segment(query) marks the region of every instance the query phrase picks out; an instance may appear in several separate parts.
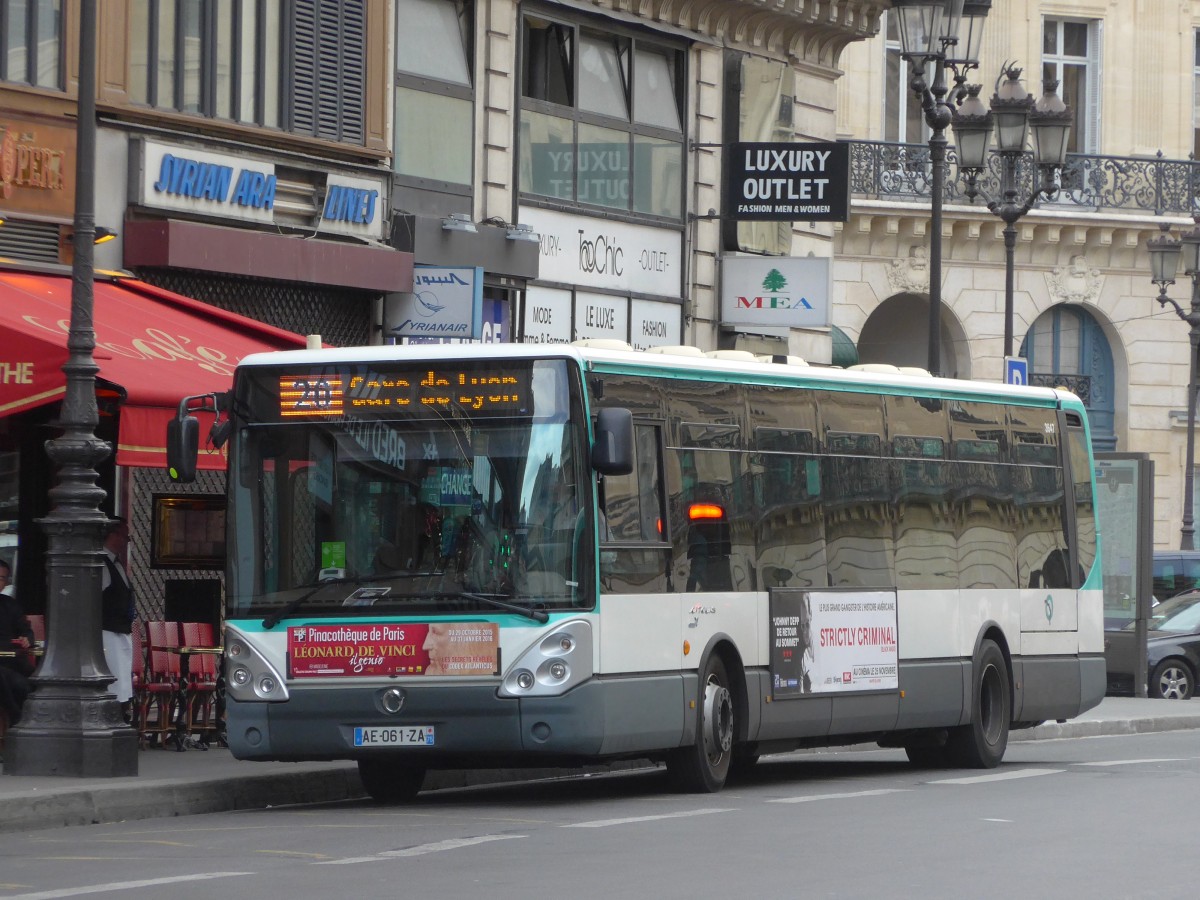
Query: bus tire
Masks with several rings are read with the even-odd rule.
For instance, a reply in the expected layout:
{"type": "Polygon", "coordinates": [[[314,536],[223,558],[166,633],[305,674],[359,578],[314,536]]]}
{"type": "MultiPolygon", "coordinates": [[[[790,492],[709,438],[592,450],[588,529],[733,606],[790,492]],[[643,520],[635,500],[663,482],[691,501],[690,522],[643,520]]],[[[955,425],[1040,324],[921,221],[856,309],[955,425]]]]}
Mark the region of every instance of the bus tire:
{"type": "Polygon", "coordinates": [[[1000,763],[1006,750],[1011,718],[1011,699],[1007,666],[1002,652],[993,640],[983,640],[973,667],[973,699],[970,723],[950,729],[945,749],[950,763],[965,768],[994,768],[1000,763]]]}
{"type": "Polygon", "coordinates": [[[371,799],[378,803],[391,804],[403,803],[414,799],[422,787],[425,776],[425,768],[415,767],[386,758],[358,759],[358,771],[364,788],[371,799]]]}
{"type": "Polygon", "coordinates": [[[718,655],[713,654],[707,660],[702,670],[696,714],[696,741],[692,746],[678,748],[668,759],[668,774],[677,790],[692,793],[715,793],[723,787],[728,776],[733,755],[735,728],[735,705],[725,664],[718,655]]]}

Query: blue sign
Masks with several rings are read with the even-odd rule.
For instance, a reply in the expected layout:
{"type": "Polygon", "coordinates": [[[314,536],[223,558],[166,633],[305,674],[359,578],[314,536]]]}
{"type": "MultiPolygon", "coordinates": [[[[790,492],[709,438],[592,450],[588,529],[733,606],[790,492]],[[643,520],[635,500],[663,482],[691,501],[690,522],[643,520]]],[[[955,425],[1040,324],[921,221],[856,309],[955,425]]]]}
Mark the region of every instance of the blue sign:
{"type": "Polygon", "coordinates": [[[1017,385],[1028,385],[1028,360],[1018,357],[1005,357],[1005,383],[1017,385]]]}

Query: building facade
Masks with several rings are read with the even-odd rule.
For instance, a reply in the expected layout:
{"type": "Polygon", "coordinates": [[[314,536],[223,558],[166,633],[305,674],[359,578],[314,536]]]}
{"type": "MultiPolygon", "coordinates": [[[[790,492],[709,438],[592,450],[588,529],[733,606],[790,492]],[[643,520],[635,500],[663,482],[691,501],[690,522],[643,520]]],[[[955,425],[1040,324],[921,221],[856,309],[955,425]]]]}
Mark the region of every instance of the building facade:
{"type": "MultiPolygon", "coordinates": [[[[120,270],[203,303],[336,345],[433,340],[568,341],[584,337],[621,339],[638,346],[685,344],[797,355],[830,363],[830,330],[724,321],[718,297],[723,259],[766,254],[831,258],[836,229],[830,224],[731,223],[721,215],[722,146],[732,141],[831,141],[836,135],[837,84],[844,48],[877,32],[883,2],[803,0],[785,7],[759,0],[719,0],[705,5],[446,0],[107,0],[98,6],[96,225],[118,237],[96,248],[96,269],[120,270]]],[[[71,262],[80,0],[0,0],[0,122],[7,166],[0,203],[0,255],[12,266],[65,266],[71,262]]],[[[36,525],[53,477],[38,449],[53,409],[0,417],[0,459],[14,495],[1,514],[19,532],[21,557],[38,555],[43,540],[36,525]]],[[[100,475],[115,511],[149,523],[164,492],[180,493],[158,470],[110,463],[100,475]]],[[[134,530],[131,562],[148,615],[161,613],[173,583],[213,580],[214,570],[160,570],[153,529],[134,530]]],[[[220,495],[223,473],[212,471],[190,493],[220,495]]],[[[183,340],[157,353],[183,354],[183,340]]],[[[41,578],[26,565],[29,586],[41,578]]]]}
{"type": "MultiPolygon", "coordinates": [[[[95,248],[96,269],[128,272],[147,284],[202,302],[214,321],[231,323],[225,312],[338,345],[379,341],[384,295],[412,290],[412,253],[391,246],[390,86],[387,77],[392,9],[384,0],[286,0],[113,0],[97,4],[95,170],[76,173],[76,102],[79,80],[79,0],[2,0],[0,8],[0,254],[12,270],[41,271],[48,280],[71,265],[75,192],[93,192],[96,229],[116,238],[95,248]]],[[[136,385],[125,384],[102,409],[98,433],[114,445],[115,457],[100,465],[107,512],[131,518],[131,567],[146,617],[160,616],[177,590],[180,603],[200,598],[207,614],[219,592],[219,568],[158,567],[154,523],[166,495],[221,495],[224,466],[209,466],[191,489],[171,485],[162,466],[138,462],[127,438],[136,385]]],[[[39,610],[43,537],[35,521],[45,513],[54,476],[41,449],[58,406],[49,395],[44,405],[0,410],[0,454],[14,486],[1,515],[19,555],[19,586],[31,611],[39,610]]],[[[202,340],[179,320],[177,327],[150,327],[131,343],[99,348],[102,378],[105,352],[144,354],[148,363],[194,358],[202,340]]],[[[96,300],[97,332],[106,326],[106,305],[96,300]]],[[[15,292],[3,298],[9,306],[26,302],[15,292]]],[[[6,332],[10,353],[20,343],[6,332]]],[[[147,367],[146,379],[162,377],[147,367]]]]}
{"type": "MultiPolygon", "coordinates": [[[[1177,236],[1196,212],[1196,153],[1200,13],[1189,4],[1014,1],[994,4],[987,20],[980,66],[968,80],[983,85],[981,99],[992,96],[1003,66],[1016,60],[1028,90],[1040,97],[1044,79],[1054,79],[1075,117],[1059,195],[1038,205],[1016,224],[1013,351],[1027,358],[1032,381],[1074,388],[1088,404],[1096,449],[1147,453],[1155,463],[1155,546],[1161,549],[1180,545],[1190,355],[1189,328],[1170,307],[1160,306],[1150,275],[1147,241],[1169,225],[1177,236]]],[[[902,58],[894,23],[885,15],[878,33],[843,54],[844,77],[838,82],[837,135],[852,142],[855,163],[853,215],[835,236],[833,324],[853,340],[860,361],[924,366],[927,346],[930,229],[927,135],[919,103],[908,88],[909,67],[902,58]]],[[[1001,220],[989,213],[983,198],[970,202],[954,161],[953,132],[942,236],[942,370],[961,377],[995,381],[1004,379],[1005,255],[1001,220]]],[[[1170,295],[1188,309],[1191,281],[1181,274],[1170,295]]]]}

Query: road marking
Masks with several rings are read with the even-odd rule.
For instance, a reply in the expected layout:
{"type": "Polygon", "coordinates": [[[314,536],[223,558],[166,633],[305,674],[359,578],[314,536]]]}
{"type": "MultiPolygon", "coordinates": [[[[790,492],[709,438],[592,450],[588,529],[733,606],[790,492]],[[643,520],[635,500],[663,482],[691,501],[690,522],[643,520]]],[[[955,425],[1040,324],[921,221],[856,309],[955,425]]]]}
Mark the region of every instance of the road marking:
{"type": "Polygon", "coordinates": [[[967,785],[1034,777],[1053,774],[1060,774],[1066,770],[1028,768],[1003,771],[985,775],[936,780],[927,782],[929,784],[950,784],[967,785]]]}
{"type": "Polygon", "coordinates": [[[468,838],[452,839],[391,851],[383,851],[373,856],[349,858],[316,862],[314,865],[343,865],[382,861],[388,859],[412,857],[461,848],[494,841],[524,838],[528,835],[506,834],[508,835],[486,835],[468,838]]]}
{"type": "Polygon", "coordinates": [[[1012,823],[1014,820],[1005,819],[999,818],[983,818],[982,821],[1000,823],[1012,823]]]}
{"type": "Polygon", "coordinates": [[[795,797],[773,799],[766,802],[774,803],[797,803],[828,800],[849,799],[871,796],[877,796],[907,791],[910,789],[876,789],[857,792],[837,793],[799,796],[795,797]]]}
{"type": "Polygon", "coordinates": [[[247,876],[255,873],[245,872],[214,872],[143,880],[100,884],[6,896],[4,900],[52,900],[89,894],[121,891],[136,888],[201,881],[228,877],[247,876]]]}
{"type": "Polygon", "coordinates": [[[1182,758],[1151,758],[1147,759],[1132,759],[1091,762],[1075,763],[1074,765],[1082,766],[1103,767],[1157,763],[1188,761],[1182,758]]]}
{"type": "Polygon", "coordinates": [[[661,820],[736,811],[730,808],[709,808],[653,815],[602,820],[575,823],[559,826],[565,828],[596,828],[661,820]]]}

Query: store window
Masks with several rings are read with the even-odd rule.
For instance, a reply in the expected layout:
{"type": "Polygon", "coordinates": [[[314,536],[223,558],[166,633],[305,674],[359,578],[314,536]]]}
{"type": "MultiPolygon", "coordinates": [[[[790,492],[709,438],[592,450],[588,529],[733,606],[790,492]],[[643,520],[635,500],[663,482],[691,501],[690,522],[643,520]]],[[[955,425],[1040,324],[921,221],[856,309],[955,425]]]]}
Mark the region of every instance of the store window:
{"type": "MultiPolygon", "coordinates": [[[[787,62],[729,51],[725,57],[724,138],[726,143],[747,142],[787,143],[795,140],[794,110],[796,87],[796,72],[787,62]]],[[[726,250],[778,255],[791,253],[792,223],[781,221],[740,221],[730,218],[722,222],[723,243],[726,250]]]]}
{"type": "Polygon", "coordinates": [[[352,143],[363,143],[365,132],[364,95],[366,80],[366,0],[133,0],[130,21],[130,96],[134,102],[160,108],[286,130],[307,136],[352,143]]]}
{"type": "Polygon", "coordinates": [[[395,99],[395,172],[401,176],[469,186],[472,180],[473,118],[473,82],[470,43],[473,32],[470,6],[461,0],[397,0],[395,99]]]}
{"type": "MultiPolygon", "coordinates": [[[[1059,82],[1059,94],[1074,113],[1074,121],[1069,136],[1068,153],[1098,153],[1100,50],[1100,22],[1096,20],[1074,20],[1046,18],[1043,24],[1042,83],[1054,80],[1059,82]]],[[[1041,94],[1033,85],[1035,95],[1041,94]]]]}
{"type": "Polygon", "coordinates": [[[603,31],[529,14],[523,24],[522,104],[520,130],[520,190],[526,194],[676,221],[682,217],[684,165],[682,49],[637,35],[603,31]]]}
{"type": "Polygon", "coordinates": [[[64,88],[63,67],[63,55],[62,0],[0,0],[0,80],[60,90],[64,88]]]}

